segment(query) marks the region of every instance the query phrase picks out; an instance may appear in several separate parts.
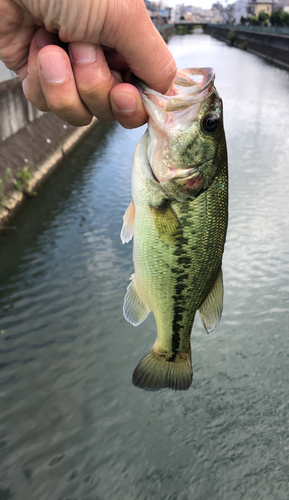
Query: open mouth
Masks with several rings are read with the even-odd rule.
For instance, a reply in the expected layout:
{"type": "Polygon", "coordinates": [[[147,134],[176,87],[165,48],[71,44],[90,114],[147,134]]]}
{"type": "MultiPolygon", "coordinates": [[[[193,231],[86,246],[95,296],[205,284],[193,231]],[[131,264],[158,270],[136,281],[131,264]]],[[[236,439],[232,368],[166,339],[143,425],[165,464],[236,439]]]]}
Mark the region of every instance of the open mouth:
{"type": "Polygon", "coordinates": [[[208,97],[214,90],[215,71],[211,68],[191,68],[178,71],[172,84],[166,95],[161,94],[151,89],[142,81],[134,77],[133,82],[143,96],[144,102],[148,99],[155,103],[158,106],[162,108],[167,112],[176,111],[180,111],[187,108],[193,104],[201,101],[208,97]]]}

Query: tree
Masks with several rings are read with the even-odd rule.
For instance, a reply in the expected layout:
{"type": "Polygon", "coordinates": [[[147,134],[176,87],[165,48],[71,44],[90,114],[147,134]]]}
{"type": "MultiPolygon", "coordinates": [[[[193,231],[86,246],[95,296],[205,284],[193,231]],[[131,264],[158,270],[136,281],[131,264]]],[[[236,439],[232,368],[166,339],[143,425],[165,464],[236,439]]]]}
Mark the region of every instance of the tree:
{"type": "Polygon", "coordinates": [[[260,22],[257,16],[256,15],[252,15],[249,20],[250,24],[251,25],[256,26],[260,24],[260,22]]]}
{"type": "Polygon", "coordinates": [[[283,25],[289,26],[289,13],[285,11],[280,11],[282,10],[278,9],[271,15],[270,20],[272,25],[282,26],[283,25]]]}
{"type": "Polygon", "coordinates": [[[272,13],[272,15],[270,17],[270,21],[272,25],[281,25],[282,23],[281,19],[282,11],[279,9],[272,13]]]}
{"type": "Polygon", "coordinates": [[[289,26],[289,13],[285,11],[284,10],[281,14],[281,20],[282,24],[287,25],[285,26],[289,26]]]}
{"type": "Polygon", "coordinates": [[[267,20],[267,23],[270,17],[268,13],[267,13],[263,10],[262,9],[259,13],[259,14],[258,18],[261,25],[264,25],[266,22],[267,20]]]}

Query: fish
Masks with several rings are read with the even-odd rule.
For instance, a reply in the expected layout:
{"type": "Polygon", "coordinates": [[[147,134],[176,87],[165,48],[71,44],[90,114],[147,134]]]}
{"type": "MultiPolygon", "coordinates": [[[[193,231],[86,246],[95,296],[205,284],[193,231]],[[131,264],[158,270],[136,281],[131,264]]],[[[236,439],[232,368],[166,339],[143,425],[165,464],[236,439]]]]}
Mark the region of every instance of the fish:
{"type": "Polygon", "coordinates": [[[136,146],[133,160],[131,185],[132,199],[124,215],[121,236],[122,243],[126,243],[133,238],[133,256],[134,270],[124,300],[123,312],[127,321],[134,325],[141,324],[152,310],[157,328],[157,338],[150,350],[140,361],[133,372],[132,381],[135,386],[152,392],[167,388],[177,391],[188,390],[192,384],[193,374],[191,355],[191,334],[197,310],[207,334],[217,326],[221,318],[223,306],[223,290],[222,261],[228,221],[228,166],[226,140],[223,123],[223,107],[222,100],[214,86],[215,74],[213,68],[189,68],[179,70],[167,94],[163,95],[151,89],[141,81],[136,82],[145,108],[149,116],[147,130],[136,146]]]}

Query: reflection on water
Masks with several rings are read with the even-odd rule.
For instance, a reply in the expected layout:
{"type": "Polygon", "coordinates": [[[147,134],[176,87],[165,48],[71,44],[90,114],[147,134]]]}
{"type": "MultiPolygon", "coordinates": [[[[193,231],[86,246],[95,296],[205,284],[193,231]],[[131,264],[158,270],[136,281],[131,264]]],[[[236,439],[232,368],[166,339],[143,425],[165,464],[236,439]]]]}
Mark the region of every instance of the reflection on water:
{"type": "Polygon", "coordinates": [[[122,246],[119,237],[123,213],[130,200],[130,167],[135,145],[144,130],[127,131],[116,125],[97,127],[63,163],[39,191],[37,197],[29,200],[10,225],[17,228],[0,232],[0,500],[84,500],[160,499],[183,500],[269,499],[288,500],[288,482],[289,339],[288,332],[289,286],[288,176],[289,74],[250,54],[231,47],[206,35],[199,34],[173,38],[169,44],[179,67],[213,66],[216,70],[216,86],[224,101],[225,125],[228,142],[230,173],[230,222],[224,260],[225,299],[223,319],[217,329],[208,337],[197,317],[192,336],[194,380],[191,390],[182,394],[171,391],[149,393],[134,388],[131,383],[132,370],[155,338],[156,330],[152,315],[136,329],[122,317],[122,301],[132,269],[131,244],[122,246]]]}

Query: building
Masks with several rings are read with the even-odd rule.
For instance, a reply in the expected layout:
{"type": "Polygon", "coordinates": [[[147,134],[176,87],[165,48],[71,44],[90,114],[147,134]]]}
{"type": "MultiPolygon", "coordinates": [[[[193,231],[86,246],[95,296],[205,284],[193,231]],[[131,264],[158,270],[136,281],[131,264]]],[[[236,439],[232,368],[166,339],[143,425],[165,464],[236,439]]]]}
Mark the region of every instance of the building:
{"type": "Polygon", "coordinates": [[[229,24],[233,24],[235,21],[235,12],[234,8],[235,4],[228,4],[224,9],[222,13],[222,17],[223,23],[229,24]]]}
{"type": "Polygon", "coordinates": [[[234,15],[235,23],[237,24],[241,24],[241,18],[247,19],[248,13],[248,0],[238,0],[233,4],[234,6],[234,15]]]}
{"type": "Polygon", "coordinates": [[[249,0],[248,3],[248,14],[249,16],[254,15],[258,17],[260,12],[263,11],[270,15],[271,15],[272,11],[272,7],[274,2],[274,0],[269,0],[265,1],[259,0],[249,0]]]}
{"type": "Polygon", "coordinates": [[[145,5],[152,20],[156,22],[159,21],[160,21],[160,11],[159,7],[155,2],[148,0],[144,0],[145,5]]]}
{"type": "Polygon", "coordinates": [[[176,5],[173,11],[172,16],[172,21],[174,22],[185,21],[190,22],[195,24],[218,23],[222,23],[222,17],[218,9],[214,8],[208,9],[204,9],[200,7],[196,7],[191,5],[186,6],[184,4],[180,5],[176,5]]]}
{"type": "Polygon", "coordinates": [[[273,5],[273,11],[279,10],[287,12],[289,12],[289,0],[275,0],[274,4],[273,5]]]}

